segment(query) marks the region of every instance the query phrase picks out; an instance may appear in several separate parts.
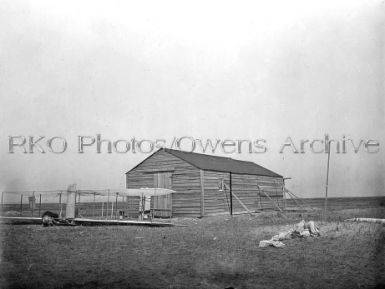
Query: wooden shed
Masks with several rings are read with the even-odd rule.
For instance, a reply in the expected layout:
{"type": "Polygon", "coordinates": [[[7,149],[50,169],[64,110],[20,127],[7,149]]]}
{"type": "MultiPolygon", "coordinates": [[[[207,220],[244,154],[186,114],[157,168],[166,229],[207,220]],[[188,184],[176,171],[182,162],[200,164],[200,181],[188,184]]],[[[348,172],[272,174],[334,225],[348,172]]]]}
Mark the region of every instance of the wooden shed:
{"type": "Polygon", "coordinates": [[[126,187],[130,189],[149,187],[172,189],[175,193],[167,197],[154,197],[152,201],[153,207],[157,208],[160,215],[163,210],[171,213],[173,217],[185,216],[192,217],[200,217],[224,213],[230,214],[243,212],[248,210],[252,211],[268,209],[278,209],[276,205],[283,207],[284,180],[282,176],[252,162],[236,160],[231,158],[208,155],[162,148],[151,155],[126,173],[126,187]]]}

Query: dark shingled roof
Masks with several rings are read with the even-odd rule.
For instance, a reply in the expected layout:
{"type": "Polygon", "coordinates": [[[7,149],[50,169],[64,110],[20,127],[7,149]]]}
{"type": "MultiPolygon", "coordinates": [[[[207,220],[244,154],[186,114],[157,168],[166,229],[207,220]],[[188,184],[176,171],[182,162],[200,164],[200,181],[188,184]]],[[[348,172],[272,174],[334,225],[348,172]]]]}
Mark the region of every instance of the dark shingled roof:
{"type": "Polygon", "coordinates": [[[255,163],[247,161],[236,160],[231,158],[215,156],[203,154],[182,151],[164,148],[162,150],[171,154],[185,161],[198,168],[203,170],[207,170],[225,172],[229,172],[237,174],[244,174],[265,176],[274,177],[282,177],[282,176],[261,166],[260,166],[255,163]]]}

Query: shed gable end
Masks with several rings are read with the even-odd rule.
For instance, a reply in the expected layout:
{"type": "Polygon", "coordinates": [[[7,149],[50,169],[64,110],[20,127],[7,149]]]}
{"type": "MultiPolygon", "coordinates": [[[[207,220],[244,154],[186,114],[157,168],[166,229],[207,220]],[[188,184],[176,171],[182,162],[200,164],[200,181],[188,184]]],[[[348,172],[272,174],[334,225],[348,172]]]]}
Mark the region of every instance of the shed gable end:
{"type": "Polygon", "coordinates": [[[132,169],[126,173],[126,188],[133,188],[154,187],[154,175],[158,173],[165,172],[169,172],[178,174],[180,170],[199,170],[194,167],[186,162],[162,150],[159,150],[144,160],[132,169]]]}

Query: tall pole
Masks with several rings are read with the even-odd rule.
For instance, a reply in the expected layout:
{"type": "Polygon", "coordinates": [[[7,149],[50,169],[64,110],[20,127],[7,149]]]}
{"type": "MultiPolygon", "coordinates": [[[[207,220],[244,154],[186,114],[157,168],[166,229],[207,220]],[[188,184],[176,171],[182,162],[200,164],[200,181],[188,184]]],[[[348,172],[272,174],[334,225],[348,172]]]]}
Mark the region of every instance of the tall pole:
{"type": "Polygon", "coordinates": [[[118,219],[118,193],[116,193],[115,208],[116,213],[115,214],[115,218],[118,219]]]}
{"type": "Polygon", "coordinates": [[[326,181],[325,194],[324,209],[324,213],[326,216],[327,207],[328,191],[329,174],[330,155],[330,140],[328,143],[328,151],[327,166],[326,181]]]}
{"type": "Polygon", "coordinates": [[[230,193],[230,215],[233,215],[233,201],[232,186],[232,175],[231,171],[229,177],[230,193]]]}

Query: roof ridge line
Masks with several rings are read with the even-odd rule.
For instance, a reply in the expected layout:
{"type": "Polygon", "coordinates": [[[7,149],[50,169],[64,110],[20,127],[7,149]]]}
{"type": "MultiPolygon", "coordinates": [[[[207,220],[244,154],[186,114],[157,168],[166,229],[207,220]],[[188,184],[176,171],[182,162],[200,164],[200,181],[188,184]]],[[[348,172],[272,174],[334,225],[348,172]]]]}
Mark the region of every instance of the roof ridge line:
{"type": "Polygon", "coordinates": [[[247,162],[249,162],[253,163],[254,162],[248,161],[238,160],[230,157],[214,155],[209,155],[209,154],[193,152],[189,151],[179,150],[167,148],[161,148],[166,151],[168,150],[177,152],[188,153],[197,155],[201,155],[207,157],[215,157],[227,159],[238,161],[247,162]]]}

